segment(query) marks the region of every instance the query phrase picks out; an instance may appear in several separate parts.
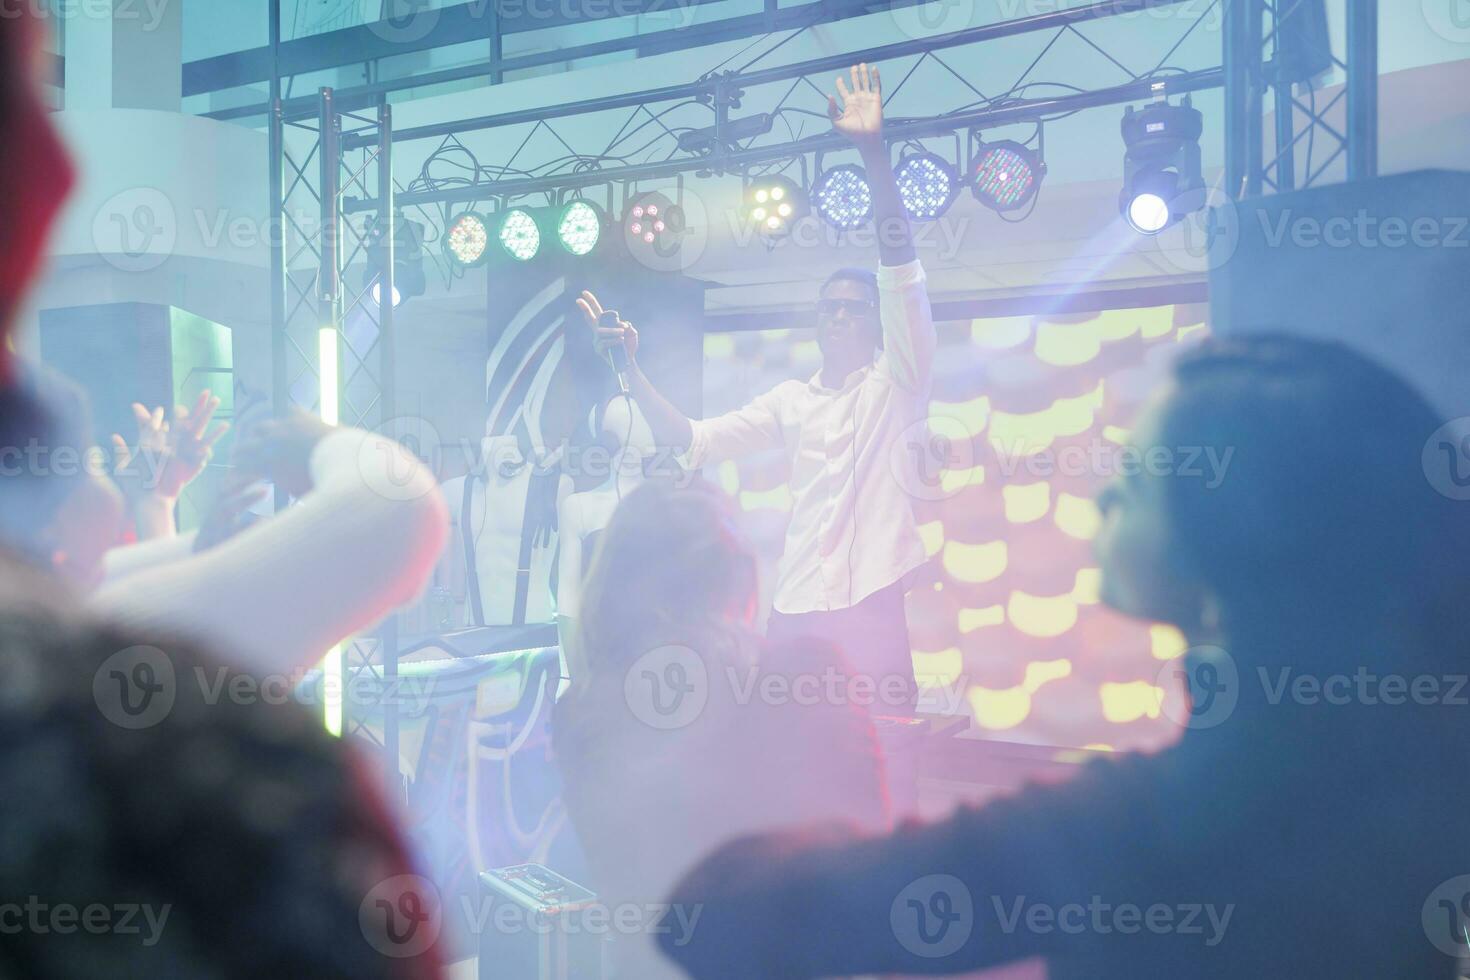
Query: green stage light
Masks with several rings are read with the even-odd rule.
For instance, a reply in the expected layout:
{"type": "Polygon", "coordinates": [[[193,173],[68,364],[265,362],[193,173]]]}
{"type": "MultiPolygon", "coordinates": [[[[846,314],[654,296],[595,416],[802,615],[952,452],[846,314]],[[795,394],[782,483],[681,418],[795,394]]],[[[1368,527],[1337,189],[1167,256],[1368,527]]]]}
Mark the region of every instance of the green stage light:
{"type": "Polygon", "coordinates": [[[499,226],[498,238],[502,246],[510,256],[518,261],[529,261],[539,253],[541,245],[540,229],[534,217],[527,209],[515,208],[504,213],[499,226]]]}
{"type": "Polygon", "coordinates": [[[598,246],[602,231],[602,217],[597,208],[586,201],[574,200],[561,209],[557,221],[557,236],[561,247],[574,256],[586,256],[598,246]]]}

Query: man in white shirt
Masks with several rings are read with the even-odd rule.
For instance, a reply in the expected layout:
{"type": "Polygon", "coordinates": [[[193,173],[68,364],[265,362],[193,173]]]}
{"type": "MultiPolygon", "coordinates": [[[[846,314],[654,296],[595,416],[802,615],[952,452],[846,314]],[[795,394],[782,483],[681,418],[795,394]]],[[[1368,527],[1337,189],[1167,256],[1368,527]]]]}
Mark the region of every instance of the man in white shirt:
{"type": "Polygon", "coordinates": [[[925,417],[936,338],[927,295],[883,134],[880,78],[877,69],[863,64],[850,70],[851,87],[840,78],[836,83],[843,102],[828,98],[834,128],[849,137],[862,156],[871,190],[881,262],[877,275],[854,269],[839,270],[824,284],[816,310],[823,367],[812,379],[786,381],[737,410],[708,420],[690,420],[658,393],[637,366],[638,332],[625,321],[616,328],[596,327],[603,308],[590,292],[577,302],[595,330],[600,350],[622,343],[629,351],[631,388],[661,444],[686,449],[686,465],[696,468],[766,449],[784,447],[790,460],[793,504],[768,632],[772,641],[810,634],[840,646],[855,671],[876,683],[876,713],[902,714],[911,711],[915,686],[904,611],[905,578],[926,560],[900,470],[912,459],[902,445],[925,417]]]}

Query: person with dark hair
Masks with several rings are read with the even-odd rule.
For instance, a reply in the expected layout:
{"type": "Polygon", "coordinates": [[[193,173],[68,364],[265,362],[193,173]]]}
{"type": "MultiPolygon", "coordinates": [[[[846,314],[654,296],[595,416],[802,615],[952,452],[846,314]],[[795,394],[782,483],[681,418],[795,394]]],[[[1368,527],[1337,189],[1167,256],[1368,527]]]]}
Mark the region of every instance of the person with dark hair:
{"type": "Polygon", "coordinates": [[[376,900],[414,891],[422,908],[434,909],[431,887],[417,877],[387,810],[349,743],[329,736],[312,714],[294,703],[268,703],[269,697],[211,696],[211,683],[226,691],[239,677],[180,641],[125,632],[56,608],[37,579],[18,596],[14,574],[6,574],[10,592],[0,621],[0,798],[0,976],[36,978],[145,977],[257,978],[262,976],[405,980],[439,976],[438,956],[429,944],[411,945],[385,918],[376,900]]]}
{"type": "MultiPolygon", "coordinates": [[[[819,684],[849,673],[839,654],[818,640],[767,646],[753,631],[757,594],[755,553],[733,522],[728,498],[702,482],[681,490],[650,480],[628,494],[616,509],[596,548],[581,608],[577,646],[582,655],[577,683],[557,704],[552,733],[568,813],[583,847],[600,904],[613,911],[654,906],[702,854],[744,834],[817,820],[842,819],[863,832],[882,831],[888,820],[883,763],[870,718],[861,702],[813,699],[819,684]],[[659,689],[665,675],[680,678],[679,692],[659,689]]],[[[617,939],[617,977],[638,980],[678,976],[656,955],[650,917],[635,934],[617,939]]]]}
{"type": "Polygon", "coordinates": [[[1408,383],[1345,347],[1279,335],[1207,343],[1183,357],[1132,433],[1140,451],[1234,450],[1222,484],[1148,466],[1110,485],[1099,500],[1104,520],[1096,540],[1105,602],[1127,615],[1175,624],[1191,644],[1167,682],[1189,681],[1182,740],[1155,755],[1123,754],[1091,763],[1064,785],[1037,787],[932,824],[865,839],[833,828],[747,838],[715,853],[675,889],[672,901],[702,907],[700,927],[686,943],[662,948],[696,980],[758,976],[801,978],[880,973],[955,974],[1023,958],[1045,957],[1052,978],[1458,977],[1452,955],[1470,945],[1470,845],[1458,830],[1470,803],[1464,755],[1470,549],[1465,506],[1437,493],[1422,467],[1423,446],[1443,421],[1408,383]]]}
{"type": "Polygon", "coordinates": [[[691,420],[666,400],[637,367],[638,334],[632,325],[598,326],[604,308],[590,292],[577,300],[603,351],[621,344],[628,353],[630,386],[661,445],[684,452],[686,466],[695,469],[764,450],[782,448],[790,460],[793,507],[767,632],[774,641],[811,634],[838,645],[859,673],[872,678],[884,692],[885,714],[911,713],[916,691],[904,602],[907,583],[926,557],[903,481],[894,473],[894,460],[910,460],[900,445],[926,413],[936,336],[925,285],[884,138],[881,82],[877,68],[864,64],[851,68],[850,81],[836,80],[842,102],[828,98],[834,128],[848,137],[861,154],[870,186],[881,264],[878,273],[841,269],[824,283],[816,310],[822,369],[810,379],[785,381],[739,409],[712,419],[691,420]]]}
{"type": "MultiPolygon", "coordinates": [[[[343,741],[329,737],[304,708],[272,700],[194,648],[163,633],[128,630],[81,612],[81,601],[51,561],[0,549],[0,900],[0,976],[55,980],[101,977],[303,977],[429,980],[440,975],[435,952],[422,939],[408,946],[403,921],[388,925],[381,906],[426,891],[413,871],[381,798],[343,741]]],[[[40,260],[46,235],[71,182],[71,165],[35,91],[42,23],[34,5],[12,5],[0,18],[0,171],[21,188],[0,227],[0,446],[85,447],[85,405],[75,391],[17,363],[9,343],[18,309],[40,260]]],[[[94,509],[101,519],[120,519],[121,504],[91,460],[60,477],[20,470],[4,478],[0,522],[19,533],[27,517],[51,519],[91,487],[107,499],[94,509]]]]}

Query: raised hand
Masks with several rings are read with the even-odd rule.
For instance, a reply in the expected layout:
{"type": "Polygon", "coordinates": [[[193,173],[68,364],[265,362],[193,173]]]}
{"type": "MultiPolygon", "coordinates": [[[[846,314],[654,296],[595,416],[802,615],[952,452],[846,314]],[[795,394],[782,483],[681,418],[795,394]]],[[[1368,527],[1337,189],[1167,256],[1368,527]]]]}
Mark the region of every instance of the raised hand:
{"type": "Polygon", "coordinates": [[[628,321],[619,320],[619,328],[601,327],[598,322],[605,311],[595,294],[585,289],[576,301],[577,305],[592,331],[595,348],[599,355],[607,358],[609,349],[621,343],[625,344],[630,360],[635,359],[639,344],[638,333],[628,321]]]}
{"type": "Polygon", "coordinates": [[[880,75],[877,68],[863,63],[850,68],[851,85],[840,76],[835,81],[841,100],[840,107],[837,97],[829,95],[828,113],[835,129],[861,148],[882,144],[883,112],[880,75]]]}
{"type": "Polygon", "coordinates": [[[134,475],[129,467],[141,457],[149,468],[145,489],[159,498],[175,500],[185,487],[202,473],[212,455],[213,446],[230,428],[226,422],[211,427],[210,423],[220,403],[209,390],[203,390],[192,407],[176,406],[170,421],[161,406],[150,411],[141,403],[134,403],[131,408],[138,423],[138,443],[132,448],[120,434],[113,434],[112,441],[115,457],[115,473],[134,475]]]}

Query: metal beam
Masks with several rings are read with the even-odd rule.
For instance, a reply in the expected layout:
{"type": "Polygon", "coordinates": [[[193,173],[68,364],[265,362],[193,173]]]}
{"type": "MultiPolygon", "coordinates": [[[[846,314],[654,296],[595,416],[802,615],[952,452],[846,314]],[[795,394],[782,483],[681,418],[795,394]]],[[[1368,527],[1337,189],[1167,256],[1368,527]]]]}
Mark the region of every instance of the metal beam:
{"type": "MultiPolygon", "coordinates": [[[[337,103],[345,112],[368,107],[385,94],[407,88],[424,87],[632,50],[647,54],[683,49],[827,23],[871,13],[874,0],[823,0],[778,10],[774,15],[764,12],[685,27],[623,37],[365,85],[336,90],[337,103]]],[[[754,84],[845,67],[854,59],[879,62],[899,57],[1097,20],[1148,9],[1178,5],[1192,0],[1099,0],[1086,6],[1043,13],[926,38],[913,39],[813,61],[797,66],[784,66],[741,76],[742,81],[754,84]]],[[[264,113],[264,103],[219,110],[204,115],[221,120],[244,118],[264,113]]],[[[287,114],[309,115],[315,108],[315,99],[303,97],[287,103],[287,114]]],[[[894,9],[920,4],[928,0],[890,0],[883,9],[894,9]]],[[[288,67],[282,68],[286,76],[295,73],[288,67]]],[[[714,0],[688,0],[697,4],[714,0]]]]}
{"type": "MultiPolygon", "coordinates": [[[[1101,0],[1088,6],[969,28],[928,38],[912,39],[734,76],[717,76],[688,83],[442,123],[406,128],[393,134],[396,142],[458,135],[473,131],[631,107],[642,104],[700,97],[714,98],[720,86],[735,85],[742,88],[794,79],[806,75],[844,69],[858,62],[880,63],[904,57],[1055,28],[1149,8],[1176,5],[1190,0],[1101,0]]],[[[567,52],[556,52],[557,58],[564,58],[567,52]]]]}
{"type": "Polygon", "coordinates": [[[1347,12],[1347,180],[1361,180],[1376,176],[1378,168],[1378,0],[1346,0],[1347,12]]]}
{"type": "MultiPolygon", "coordinates": [[[[399,207],[446,203],[465,203],[499,197],[514,197],[612,182],[656,179],[690,171],[766,163],[813,152],[835,150],[847,145],[845,138],[833,132],[797,141],[662,162],[498,181],[440,191],[424,191],[396,195],[399,207]]],[[[1020,100],[1003,107],[895,122],[885,128],[891,141],[929,137],[969,128],[1037,121],[1048,116],[1148,99],[1158,79],[1144,79],[1105,89],[1044,99],[1020,100]]],[[[1167,77],[1167,92],[1174,94],[1221,87],[1223,81],[1222,70],[1217,68],[1167,77]]],[[[376,200],[350,200],[344,203],[344,213],[378,209],[376,200]]]]}

